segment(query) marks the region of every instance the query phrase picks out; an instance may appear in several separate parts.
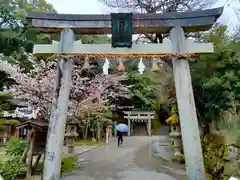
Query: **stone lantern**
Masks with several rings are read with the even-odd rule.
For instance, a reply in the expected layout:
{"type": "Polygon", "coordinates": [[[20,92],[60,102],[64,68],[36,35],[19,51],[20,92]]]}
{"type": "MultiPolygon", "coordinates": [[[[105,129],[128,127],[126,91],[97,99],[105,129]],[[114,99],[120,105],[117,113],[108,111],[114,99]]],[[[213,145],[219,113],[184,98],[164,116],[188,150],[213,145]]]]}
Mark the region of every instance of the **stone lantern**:
{"type": "Polygon", "coordinates": [[[77,128],[76,123],[77,122],[71,121],[69,122],[68,123],[66,129],[65,138],[66,136],[66,144],[68,148],[68,153],[70,154],[74,153],[74,147],[75,139],[78,135],[76,131],[77,128]]]}
{"type": "Polygon", "coordinates": [[[181,152],[181,131],[179,118],[177,114],[178,113],[176,113],[171,116],[171,117],[166,120],[166,123],[170,125],[171,131],[169,135],[171,140],[172,140],[172,144],[174,148],[174,155],[177,159],[181,158],[179,159],[183,158],[183,154],[181,152]]]}

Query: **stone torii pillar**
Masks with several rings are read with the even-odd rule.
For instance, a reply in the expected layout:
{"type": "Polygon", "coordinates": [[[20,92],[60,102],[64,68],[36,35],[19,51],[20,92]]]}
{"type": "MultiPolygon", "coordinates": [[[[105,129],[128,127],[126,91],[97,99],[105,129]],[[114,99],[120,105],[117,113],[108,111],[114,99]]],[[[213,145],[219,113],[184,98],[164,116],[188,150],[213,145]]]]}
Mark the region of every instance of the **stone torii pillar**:
{"type": "MultiPolygon", "coordinates": [[[[173,72],[176,90],[177,101],[180,120],[182,136],[183,143],[184,147],[184,151],[188,180],[204,180],[205,177],[202,153],[202,149],[200,141],[200,137],[197,116],[196,112],[192,86],[189,64],[188,60],[181,60],[173,59],[173,72]]],[[[172,51],[177,53],[178,52],[188,52],[184,32],[182,27],[174,27],[170,32],[170,37],[172,44],[172,51]]]]}
{"type": "MultiPolygon", "coordinates": [[[[54,93],[52,103],[51,115],[50,116],[48,134],[45,155],[43,179],[46,180],[53,179],[60,180],[61,161],[63,144],[66,125],[67,121],[68,107],[70,88],[72,77],[72,72],[73,64],[72,60],[66,60],[60,59],[58,66],[56,79],[56,83],[54,87],[54,93]]],[[[54,44],[58,50],[58,52],[67,52],[71,51],[73,46],[75,37],[74,33],[72,29],[67,28],[62,30],[61,35],[61,40],[59,44],[55,43],[54,44]]]]}

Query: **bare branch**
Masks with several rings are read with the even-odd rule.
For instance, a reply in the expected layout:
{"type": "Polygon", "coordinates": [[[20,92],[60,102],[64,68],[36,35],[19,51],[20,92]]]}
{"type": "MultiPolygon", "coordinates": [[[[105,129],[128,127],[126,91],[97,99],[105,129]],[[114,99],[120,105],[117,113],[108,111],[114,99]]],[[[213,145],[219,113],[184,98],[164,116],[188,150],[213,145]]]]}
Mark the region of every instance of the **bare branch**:
{"type": "Polygon", "coordinates": [[[217,0],[167,0],[98,0],[111,8],[119,8],[132,10],[134,12],[139,11],[137,12],[154,13],[158,13],[174,11],[181,11],[194,10],[206,8],[209,8],[217,2],[217,0]]]}

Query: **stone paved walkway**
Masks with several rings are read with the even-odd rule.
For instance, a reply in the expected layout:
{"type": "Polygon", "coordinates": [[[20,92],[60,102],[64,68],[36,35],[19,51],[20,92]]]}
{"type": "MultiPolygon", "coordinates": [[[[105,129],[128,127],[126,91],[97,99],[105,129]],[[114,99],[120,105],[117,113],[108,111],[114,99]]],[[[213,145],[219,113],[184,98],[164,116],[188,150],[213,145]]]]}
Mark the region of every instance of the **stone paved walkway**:
{"type": "Polygon", "coordinates": [[[135,136],[137,137],[124,137],[124,143],[121,147],[117,147],[116,142],[112,142],[105,146],[100,147],[85,153],[79,156],[79,161],[80,165],[78,169],[70,173],[65,175],[61,180],[148,180],[146,179],[155,180],[183,180],[187,179],[182,170],[176,170],[167,166],[165,162],[153,156],[151,149],[152,141],[157,139],[160,137],[135,136]]]}

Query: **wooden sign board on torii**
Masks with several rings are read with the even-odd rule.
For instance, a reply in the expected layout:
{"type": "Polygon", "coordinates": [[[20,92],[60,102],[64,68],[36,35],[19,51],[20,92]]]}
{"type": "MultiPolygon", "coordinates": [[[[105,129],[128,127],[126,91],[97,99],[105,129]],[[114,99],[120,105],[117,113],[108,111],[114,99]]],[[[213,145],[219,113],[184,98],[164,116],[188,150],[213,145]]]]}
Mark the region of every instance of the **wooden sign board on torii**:
{"type": "MultiPolygon", "coordinates": [[[[170,33],[169,37],[170,41],[164,41],[163,44],[129,44],[128,48],[113,48],[111,44],[98,45],[80,44],[79,41],[75,42],[75,34],[110,34],[112,31],[112,23],[110,15],[77,15],[63,14],[41,13],[32,12],[26,14],[26,18],[31,21],[32,25],[38,32],[45,33],[52,33],[61,32],[61,42],[50,45],[34,45],[34,55],[70,54],[75,55],[95,55],[124,56],[134,55],[134,57],[143,57],[148,55],[152,56],[171,53],[187,53],[200,54],[213,52],[213,46],[208,43],[195,43],[186,39],[184,33],[189,32],[196,32],[209,30],[222,13],[224,8],[216,8],[207,10],[183,12],[173,12],[161,14],[134,14],[131,16],[132,24],[132,34],[157,33],[170,33]]],[[[173,70],[181,127],[184,150],[188,180],[205,180],[202,152],[200,141],[198,124],[192,87],[189,65],[187,59],[179,59],[172,57],[173,70]]],[[[62,142],[64,137],[64,131],[67,118],[67,114],[73,63],[71,59],[65,60],[61,59],[59,63],[58,71],[63,73],[57,73],[54,91],[53,102],[49,126],[49,136],[47,144],[44,166],[44,180],[54,179],[60,180],[60,171],[62,142]],[[56,89],[60,89],[58,94],[56,89]],[[54,158],[50,158],[54,155],[54,158]]],[[[127,47],[117,41],[119,47],[127,47]]]]}

